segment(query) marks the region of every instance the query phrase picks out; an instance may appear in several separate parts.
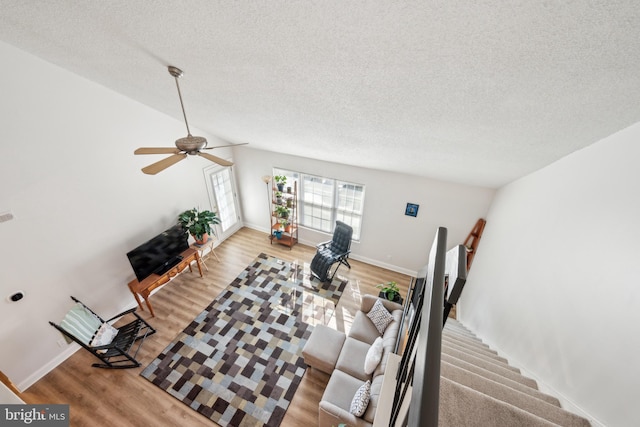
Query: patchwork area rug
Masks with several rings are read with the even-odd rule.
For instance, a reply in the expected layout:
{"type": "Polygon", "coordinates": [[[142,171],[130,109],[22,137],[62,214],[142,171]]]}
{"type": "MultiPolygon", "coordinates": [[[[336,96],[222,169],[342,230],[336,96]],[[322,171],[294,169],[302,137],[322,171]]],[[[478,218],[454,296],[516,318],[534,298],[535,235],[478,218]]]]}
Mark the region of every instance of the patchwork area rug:
{"type": "Polygon", "coordinates": [[[309,280],[301,267],[261,253],[207,308],[194,319],[154,361],[141,372],[142,376],[206,417],[223,426],[279,426],[306,369],[301,353],[314,325],[328,322],[347,283],[336,278],[331,285],[309,280]]]}

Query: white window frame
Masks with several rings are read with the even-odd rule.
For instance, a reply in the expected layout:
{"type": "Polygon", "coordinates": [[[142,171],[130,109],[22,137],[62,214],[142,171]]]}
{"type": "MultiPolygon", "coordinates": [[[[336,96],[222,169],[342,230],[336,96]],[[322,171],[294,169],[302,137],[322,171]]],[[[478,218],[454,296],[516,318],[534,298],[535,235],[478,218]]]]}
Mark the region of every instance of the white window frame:
{"type": "MultiPolygon", "coordinates": [[[[235,181],[235,174],[233,168],[229,166],[228,170],[230,181],[231,191],[233,195],[233,202],[237,220],[228,229],[223,230],[220,224],[213,226],[216,231],[216,237],[219,242],[222,242],[232,235],[242,227],[242,221],[240,215],[240,207],[237,195],[237,189],[235,181]]],[[[203,172],[210,204],[211,207],[214,212],[219,212],[219,208],[216,199],[216,193],[214,184],[212,180],[214,176],[223,171],[225,168],[219,165],[211,165],[203,169],[203,172]]]]}
{"type": "Polygon", "coordinates": [[[337,219],[353,226],[353,241],[360,241],[364,213],[365,185],[336,179],[279,168],[273,168],[273,175],[283,175],[287,177],[287,185],[297,181],[298,195],[298,217],[299,225],[306,228],[331,234],[337,219]],[[322,196],[321,192],[313,192],[314,200],[305,200],[306,191],[305,184],[311,180],[321,183],[321,185],[331,185],[330,200],[322,196]],[[353,196],[357,193],[356,188],[361,188],[361,197],[350,197],[340,190],[346,187],[354,187],[353,196]],[[341,204],[341,196],[345,201],[351,199],[351,204],[341,204]],[[313,209],[316,215],[307,211],[313,209]],[[311,224],[309,219],[316,220],[311,224]],[[323,223],[327,225],[323,228],[323,223]]]}

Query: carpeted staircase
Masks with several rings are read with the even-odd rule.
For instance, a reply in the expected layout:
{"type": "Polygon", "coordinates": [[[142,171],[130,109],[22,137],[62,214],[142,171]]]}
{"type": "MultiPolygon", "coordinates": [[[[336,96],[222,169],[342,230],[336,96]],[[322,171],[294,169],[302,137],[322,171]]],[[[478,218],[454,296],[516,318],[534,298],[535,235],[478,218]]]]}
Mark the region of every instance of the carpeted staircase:
{"type": "Polygon", "coordinates": [[[510,366],[507,360],[501,357],[455,319],[448,318],[443,333],[442,346],[440,396],[439,426],[463,427],[468,426],[590,426],[589,421],[561,408],[558,399],[540,392],[535,381],[520,374],[518,369],[510,366]]]}

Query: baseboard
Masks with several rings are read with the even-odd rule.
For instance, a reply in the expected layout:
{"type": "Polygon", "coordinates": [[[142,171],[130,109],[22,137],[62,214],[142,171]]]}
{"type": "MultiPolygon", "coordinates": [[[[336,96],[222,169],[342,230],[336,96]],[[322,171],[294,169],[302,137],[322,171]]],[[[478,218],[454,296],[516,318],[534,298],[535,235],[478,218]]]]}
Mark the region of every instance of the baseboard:
{"type": "Polygon", "coordinates": [[[255,224],[244,222],[243,225],[244,227],[255,230],[256,231],[263,232],[268,235],[270,235],[270,230],[261,226],[255,224]]]}
{"type": "Polygon", "coordinates": [[[68,358],[81,348],[77,343],[71,343],[63,352],[58,354],[56,357],[33,373],[23,381],[15,385],[22,393],[26,390],[68,358]]]}
{"type": "Polygon", "coordinates": [[[354,254],[350,254],[349,258],[382,268],[403,274],[413,277],[417,277],[417,271],[404,268],[372,259],[354,254]]]}
{"type": "MultiPolygon", "coordinates": [[[[373,259],[351,253],[348,258],[355,260],[386,269],[413,277],[416,277],[417,271],[404,268],[373,259]]],[[[269,230],[251,223],[245,223],[244,226],[251,229],[269,234],[269,230]]],[[[317,242],[308,241],[300,238],[298,243],[313,247],[319,243],[317,242]]]]}

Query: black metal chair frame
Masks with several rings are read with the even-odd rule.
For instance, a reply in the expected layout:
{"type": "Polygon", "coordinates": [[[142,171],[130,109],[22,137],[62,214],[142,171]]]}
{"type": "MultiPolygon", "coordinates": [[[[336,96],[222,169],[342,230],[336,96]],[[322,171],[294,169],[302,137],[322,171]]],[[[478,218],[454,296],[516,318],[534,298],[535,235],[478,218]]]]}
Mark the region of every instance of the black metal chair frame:
{"type": "MultiPolygon", "coordinates": [[[[157,331],[136,313],[137,306],[119,314],[107,320],[106,321],[110,322],[129,314],[135,315],[135,319],[125,325],[115,328],[119,331],[110,344],[101,346],[91,346],[86,344],[59,325],[50,321],[49,323],[65,335],[98,358],[103,363],[94,363],[92,367],[118,369],[135,368],[141,365],[136,359],[137,354],[146,338],[157,331]]],[[[85,308],[92,313],[103,323],[105,322],[100,316],[72,295],[71,298],[74,302],[79,303],[85,308]]]]}
{"type": "Polygon", "coordinates": [[[351,269],[348,259],[350,252],[352,229],[349,225],[340,221],[336,221],[336,226],[334,230],[333,237],[331,241],[324,242],[317,245],[317,252],[311,264],[311,269],[312,275],[316,277],[323,282],[332,280],[340,266],[344,265],[351,269]],[[336,247],[335,241],[338,234],[347,232],[348,236],[348,242],[345,248],[336,247]],[[318,265],[323,267],[323,271],[314,271],[318,265]],[[337,264],[333,272],[330,271],[334,264],[337,264]],[[319,262],[320,258],[325,263],[319,262]],[[327,265],[326,270],[324,269],[324,265],[327,265]]]}

